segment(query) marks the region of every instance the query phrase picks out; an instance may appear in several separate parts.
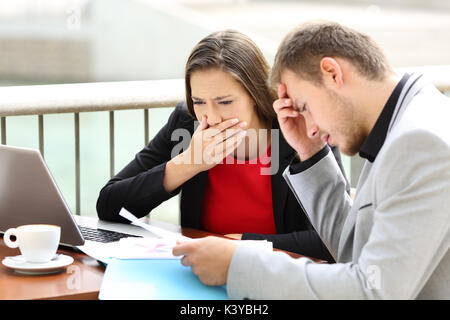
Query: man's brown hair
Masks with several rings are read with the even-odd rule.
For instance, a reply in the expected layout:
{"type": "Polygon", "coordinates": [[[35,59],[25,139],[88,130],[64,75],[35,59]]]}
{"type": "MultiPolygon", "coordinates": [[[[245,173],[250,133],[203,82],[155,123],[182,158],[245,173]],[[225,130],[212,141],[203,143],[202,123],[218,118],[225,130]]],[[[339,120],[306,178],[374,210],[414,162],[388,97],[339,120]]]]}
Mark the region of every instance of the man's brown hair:
{"type": "Polygon", "coordinates": [[[272,104],[276,96],[274,90],[269,86],[268,82],[270,67],[257,45],[249,38],[245,35],[237,31],[231,30],[225,30],[210,34],[199,42],[193,49],[186,63],[185,77],[186,102],[190,114],[195,117],[191,92],[191,85],[190,80],[192,73],[199,70],[214,69],[218,69],[227,72],[244,87],[255,102],[256,113],[259,119],[265,123],[271,124],[276,117],[272,104]]]}
{"type": "Polygon", "coordinates": [[[273,86],[281,82],[281,74],[286,68],[292,71],[299,77],[313,82],[316,84],[321,84],[322,78],[320,68],[320,62],[323,57],[338,57],[346,60],[356,67],[360,74],[371,80],[382,80],[392,69],[383,52],[378,46],[369,36],[334,22],[324,21],[311,21],[300,25],[287,34],[282,41],[277,52],[271,74],[270,81],[273,86]]]}

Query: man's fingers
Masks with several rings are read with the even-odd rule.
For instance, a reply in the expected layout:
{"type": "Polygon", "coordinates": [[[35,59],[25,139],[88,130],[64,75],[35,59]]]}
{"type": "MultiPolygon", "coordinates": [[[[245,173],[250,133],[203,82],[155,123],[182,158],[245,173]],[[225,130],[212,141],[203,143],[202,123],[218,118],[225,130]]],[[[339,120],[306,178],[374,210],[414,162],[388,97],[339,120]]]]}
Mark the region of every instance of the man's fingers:
{"type": "Polygon", "coordinates": [[[275,112],[277,113],[281,110],[285,108],[294,108],[292,99],[288,98],[281,98],[279,99],[274,101],[273,106],[275,112]]]}
{"type": "Polygon", "coordinates": [[[191,263],[189,259],[189,256],[185,256],[181,259],[181,263],[182,265],[188,267],[186,266],[191,266],[191,263]]]}
{"type": "Polygon", "coordinates": [[[177,244],[173,247],[172,254],[175,256],[188,255],[194,248],[194,241],[190,241],[182,242],[177,241],[177,244]]]}
{"type": "Polygon", "coordinates": [[[278,87],[278,99],[274,101],[273,106],[274,110],[278,115],[279,111],[285,108],[292,108],[296,109],[296,105],[295,107],[294,102],[287,94],[287,90],[285,85],[281,83],[278,87]]]}
{"type": "Polygon", "coordinates": [[[277,113],[277,115],[279,119],[292,118],[298,117],[301,114],[293,108],[292,107],[290,108],[286,108],[280,109],[277,113]]]}

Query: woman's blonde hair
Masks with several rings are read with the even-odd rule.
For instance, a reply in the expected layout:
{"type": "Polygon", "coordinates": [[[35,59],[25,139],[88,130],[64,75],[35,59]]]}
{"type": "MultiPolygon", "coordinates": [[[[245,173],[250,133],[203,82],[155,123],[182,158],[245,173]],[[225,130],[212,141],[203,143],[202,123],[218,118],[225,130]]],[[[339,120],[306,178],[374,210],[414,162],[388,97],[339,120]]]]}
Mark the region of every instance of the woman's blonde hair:
{"type": "Polygon", "coordinates": [[[225,30],[213,33],[201,40],[193,49],[187,61],[185,71],[185,81],[186,101],[188,109],[191,115],[195,117],[191,92],[190,77],[196,71],[210,69],[218,69],[226,72],[233,76],[246,90],[256,103],[255,110],[258,117],[264,123],[271,124],[276,117],[272,104],[275,98],[275,93],[268,83],[270,68],[261,51],[252,40],[240,32],[233,30],[225,30]]]}

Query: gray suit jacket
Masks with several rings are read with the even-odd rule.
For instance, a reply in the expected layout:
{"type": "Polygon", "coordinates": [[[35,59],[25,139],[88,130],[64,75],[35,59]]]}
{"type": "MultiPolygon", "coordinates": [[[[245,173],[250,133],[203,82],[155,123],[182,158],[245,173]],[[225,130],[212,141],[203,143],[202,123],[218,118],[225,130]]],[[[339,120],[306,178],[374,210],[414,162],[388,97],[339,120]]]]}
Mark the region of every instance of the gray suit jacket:
{"type": "Polygon", "coordinates": [[[359,180],[354,201],[345,193],[345,182],[331,152],[310,168],[300,173],[291,175],[288,167],[284,173],[285,179],[304,208],[314,226],[336,260],[337,264],[317,264],[306,258],[293,259],[284,253],[260,251],[240,245],[233,255],[228,274],[227,285],[228,296],[235,299],[450,299],[450,125],[450,101],[436,89],[417,75],[412,75],[403,88],[390,124],[386,139],[373,164],[366,161],[359,180]]]}

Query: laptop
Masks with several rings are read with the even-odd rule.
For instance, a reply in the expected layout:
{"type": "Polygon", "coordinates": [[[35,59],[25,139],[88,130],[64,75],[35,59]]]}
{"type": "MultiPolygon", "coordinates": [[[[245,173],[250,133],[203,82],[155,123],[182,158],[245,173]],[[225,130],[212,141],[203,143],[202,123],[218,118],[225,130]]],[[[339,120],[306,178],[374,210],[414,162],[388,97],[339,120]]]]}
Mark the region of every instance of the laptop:
{"type": "Polygon", "coordinates": [[[49,224],[61,226],[61,234],[60,245],[79,248],[90,248],[89,244],[101,244],[94,247],[102,250],[102,244],[117,243],[121,238],[135,236],[145,236],[154,237],[153,234],[136,226],[119,223],[105,222],[93,217],[76,216],[72,214],[54,180],[39,150],[34,149],[0,145],[0,233],[4,233],[7,229],[27,224],[49,224]]]}

